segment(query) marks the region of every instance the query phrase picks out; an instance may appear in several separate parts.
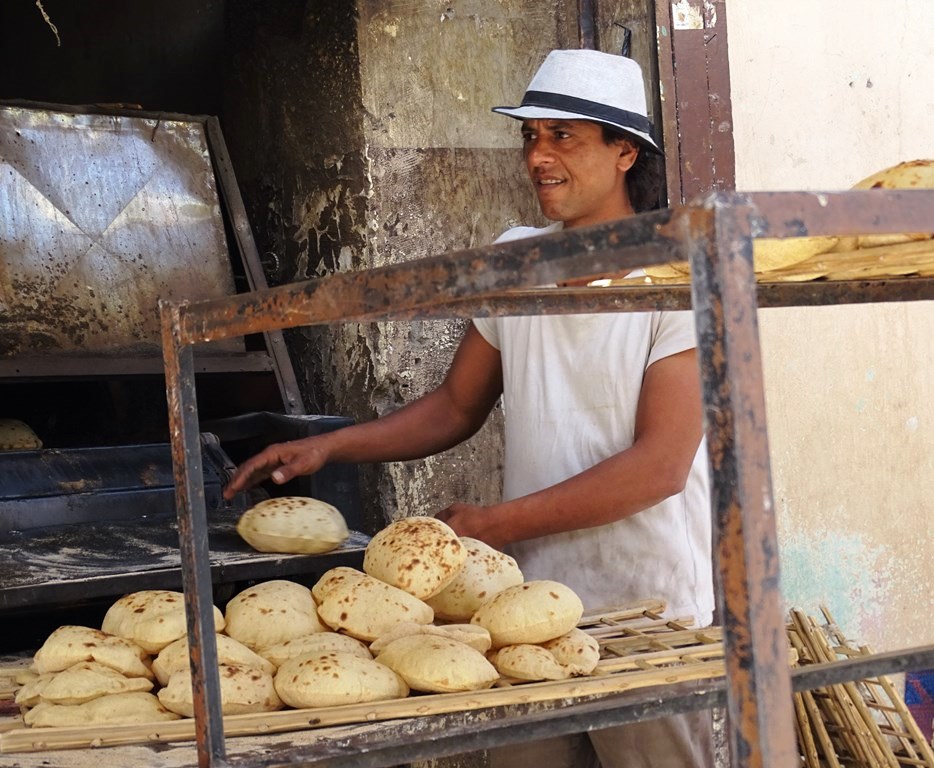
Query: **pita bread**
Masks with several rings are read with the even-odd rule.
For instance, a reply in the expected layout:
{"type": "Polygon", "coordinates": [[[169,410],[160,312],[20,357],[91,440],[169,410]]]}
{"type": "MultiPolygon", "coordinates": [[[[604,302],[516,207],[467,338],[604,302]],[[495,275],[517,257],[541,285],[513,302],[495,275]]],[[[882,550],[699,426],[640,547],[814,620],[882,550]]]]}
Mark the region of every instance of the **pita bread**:
{"type": "Polygon", "coordinates": [[[463,643],[449,638],[424,634],[404,636],[391,642],[377,655],[376,660],[397,672],[413,690],[438,693],[481,690],[489,688],[499,679],[499,674],[490,662],[479,652],[463,643]]]}
{"type": "Polygon", "coordinates": [[[43,448],[43,443],[27,424],[17,419],[5,418],[0,418],[0,451],[11,450],[36,450],[43,448]]]}
{"type": "Polygon", "coordinates": [[[277,668],[282,666],[286,661],[297,657],[336,651],[346,652],[367,659],[372,659],[373,655],[364,643],[350,636],[331,631],[324,631],[292,639],[276,645],[261,649],[261,655],[277,668]]]}
{"type": "Polygon", "coordinates": [[[437,618],[449,621],[469,621],[481,604],[503,589],[524,582],[523,574],[512,557],[491,547],[484,542],[468,537],[460,537],[461,543],[466,547],[467,557],[462,568],[452,581],[437,594],[425,600],[433,609],[437,618]]]}
{"type": "Polygon", "coordinates": [[[593,637],[576,626],[566,634],[554,639],[542,643],[542,647],[548,651],[575,676],[591,674],[598,664],[600,657],[600,649],[599,642],[593,637]]]}
{"type": "Polygon", "coordinates": [[[255,585],[242,591],[227,603],[225,617],[227,634],[254,651],[283,642],[290,639],[325,630],[318,616],[316,606],[310,590],[301,584],[285,580],[272,580],[255,585]]]}
{"type": "Polygon", "coordinates": [[[36,707],[41,701],[41,693],[48,684],[55,676],[58,672],[47,672],[35,676],[31,679],[25,682],[17,689],[14,699],[15,703],[27,707],[36,707]]]}
{"type": "MultiPolygon", "coordinates": [[[[272,675],[252,667],[236,664],[221,663],[218,667],[220,682],[221,706],[223,715],[254,713],[274,711],[282,708],[282,703],[274,688],[272,675]]],[[[192,685],[190,667],[176,671],[170,678],[167,685],[158,692],[158,700],[169,710],[185,717],[193,717],[194,711],[192,685]]]]}
{"type": "Polygon", "coordinates": [[[51,673],[52,677],[39,691],[39,700],[57,704],[70,705],[83,703],[107,694],[123,693],[135,691],[150,691],[153,687],[152,681],[141,677],[127,677],[113,669],[97,662],[92,661],[78,663],[61,672],[51,673]]]}
{"type": "Polygon", "coordinates": [[[370,652],[377,654],[391,642],[402,637],[415,634],[426,634],[445,637],[462,642],[481,653],[485,653],[491,648],[491,639],[488,631],[484,628],[477,625],[465,624],[435,625],[431,624],[422,625],[411,622],[403,622],[393,627],[370,644],[370,652]]]}
{"type": "Polygon", "coordinates": [[[400,622],[409,621],[421,624],[429,624],[433,619],[433,611],[427,604],[403,590],[364,574],[362,578],[349,580],[327,592],[317,609],[321,620],[332,629],[369,643],[400,622]]]}
{"type": "MultiPolygon", "coordinates": [[[[269,674],[275,673],[275,666],[267,660],[233,638],[219,634],[215,636],[218,663],[234,663],[256,668],[269,674]]],[[[175,672],[190,666],[188,637],[184,637],[177,640],[164,648],[153,661],[152,668],[159,683],[164,686],[175,672]]]]}
{"type": "MultiPolygon", "coordinates": [[[[182,592],[163,590],[144,590],[124,596],[111,605],[104,617],[101,629],[106,633],[125,638],[137,644],[150,654],[156,654],[173,641],[187,634],[187,629],[184,596],[182,592]]],[[[224,617],[216,606],[212,606],[216,632],[223,631],[225,623],[224,617]]]]}
{"type": "Polygon", "coordinates": [[[335,507],[322,501],[306,497],[288,496],[264,500],[242,514],[236,527],[238,533],[249,545],[260,552],[277,553],[312,554],[324,553],[336,548],[350,536],[345,519],[335,507]]]}
{"type": "Polygon", "coordinates": [[[96,661],[129,677],[144,677],[152,679],[153,673],[149,666],[150,656],[143,648],[129,640],[88,627],[65,625],[54,630],[34,655],[34,666],[38,673],[62,671],[81,661],[96,661]]]}
{"type": "Polygon", "coordinates": [[[494,649],[509,645],[522,644],[539,644],[563,635],[575,627],[583,613],[583,604],[575,592],[565,585],[551,580],[534,580],[503,590],[481,605],[470,621],[483,626],[490,632],[494,649]]]}
{"type": "Polygon", "coordinates": [[[541,646],[530,644],[517,644],[503,647],[490,655],[490,660],[502,676],[526,681],[559,680],[566,679],[571,676],[571,672],[564,666],[547,650],[541,646]]]}
{"type": "Polygon", "coordinates": [[[455,578],[467,559],[467,550],[454,531],[444,522],[428,517],[410,517],[395,521],[375,535],[366,547],[363,564],[363,569],[365,573],[403,590],[422,600],[437,594],[455,578]]]}
{"type": "Polygon", "coordinates": [[[363,658],[355,654],[341,651],[333,651],[325,653],[305,655],[286,661],[276,674],[275,683],[277,691],[284,702],[290,706],[298,708],[319,707],[386,700],[405,697],[409,692],[408,687],[400,676],[387,667],[370,658],[363,658]]]}
{"type": "Polygon", "coordinates": [[[105,695],[82,704],[70,705],[61,705],[42,702],[25,714],[24,721],[30,727],[70,727],[92,725],[141,724],[173,720],[179,719],[179,715],[165,708],[154,694],[140,691],[105,695]]]}
{"type": "Polygon", "coordinates": [[[311,588],[314,600],[319,604],[332,592],[342,588],[349,584],[365,578],[366,574],[354,568],[343,566],[339,566],[325,572],[311,588]]]}

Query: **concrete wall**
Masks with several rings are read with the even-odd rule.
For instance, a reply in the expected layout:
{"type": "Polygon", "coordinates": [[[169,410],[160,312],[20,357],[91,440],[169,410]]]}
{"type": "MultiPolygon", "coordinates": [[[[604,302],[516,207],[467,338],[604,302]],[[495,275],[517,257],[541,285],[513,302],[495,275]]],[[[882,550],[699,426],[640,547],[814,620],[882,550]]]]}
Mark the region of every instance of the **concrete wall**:
{"type": "MultiPolygon", "coordinates": [[[[934,305],[926,302],[767,310],[760,313],[774,487],[781,541],[782,587],[787,602],[816,615],[820,603],[826,603],[845,633],[881,651],[934,642],[930,608],[934,585],[934,340],[934,305]]],[[[728,20],[738,188],[743,190],[844,189],[870,174],[901,161],[934,156],[931,128],[934,123],[934,46],[928,31],[933,18],[930,0],[836,0],[821,3],[791,0],[782,3],[730,4],[728,20]]]]}

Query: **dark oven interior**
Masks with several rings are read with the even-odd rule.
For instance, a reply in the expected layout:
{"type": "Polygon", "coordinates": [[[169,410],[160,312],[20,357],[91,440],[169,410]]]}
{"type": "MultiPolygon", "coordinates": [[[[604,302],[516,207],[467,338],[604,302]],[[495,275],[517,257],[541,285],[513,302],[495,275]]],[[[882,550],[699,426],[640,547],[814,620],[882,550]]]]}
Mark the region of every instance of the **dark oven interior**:
{"type": "MultiPolygon", "coordinates": [[[[55,626],[74,622],[98,626],[101,615],[114,598],[136,588],[181,588],[171,462],[161,352],[151,339],[138,347],[103,344],[80,315],[69,316],[67,305],[40,300],[34,304],[46,322],[71,330],[78,328],[77,342],[65,351],[48,336],[0,322],[0,419],[16,419],[29,425],[42,441],[42,450],[0,452],[0,621],[5,625],[0,652],[35,646],[55,626]]],[[[0,103],[51,112],[113,116],[116,121],[137,115],[217,116],[218,135],[210,141],[222,217],[219,239],[226,240],[231,292],[264,286],[263,262],[250,239],[236,236],[235,218],[247,216],[236,182],[236,157],[221,172],[217,166],[217,153],[227,154],[224,131],[237,131],[237,113],[224,113],[235,82],[225,74],[231,58],[249,53],[238,49],[229,38],[238,14],[256,13],[258,6],[285,13],[302,3],[245,3],[239,0],[166,0],[158,3],[123,3],[121,0],[0,3],[0,103]]],[[[355,467],[334,466],[314,477],[275,487],[267,485],[229,505],[220,498],[220,489],[232,466],[271,440],[292,439],[350,424],[346,417],[305,415],[282,337],[252,335],[221,351],[196,349],[197,389],[217,605],[251,581],[280,577],[312,581],[328,567],[359,564],[367,537],[362,534],[358,483],[355,467]],[[354,533],[346,547],[331,556],[274,558],[249,551],[232,530],[237,514],[263,495],[308,494],[339,506],[354,533]]],[[[12,295],[26,283],[0,279],[0,306],[4,301],[3,288],[12,295]]],[[[148,256],[147,267],[160,271],[158,249],[148,256]]],[[[90,179],[107,196],[109,179],[90,179]]],[[[14,256],[0,252],[0,271],[14,256]]],[[[39,155],[38,163],[55,163],[54,157],[39,155]]],[[[14,177],[14,169],[0,178],[0,186],[14,177]]],[[[16,306],[16,296],[6,296],[7,308],[16,306]]],[[[50,251],[50,265],[61,261],[50,251]]]]}

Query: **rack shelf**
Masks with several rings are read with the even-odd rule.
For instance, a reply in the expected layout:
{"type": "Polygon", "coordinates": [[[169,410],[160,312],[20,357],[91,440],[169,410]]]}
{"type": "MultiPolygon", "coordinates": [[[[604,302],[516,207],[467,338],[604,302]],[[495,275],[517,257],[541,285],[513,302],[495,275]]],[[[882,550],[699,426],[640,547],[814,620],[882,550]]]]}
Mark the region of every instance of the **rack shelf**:
{"type": "MultiPolygon", "coordinates": [[[[756,285],[752,265],[752,238],[928,231],[934,220],[934,191],[873,190],[832,193],[794,192],[708,195],[690,204],[619,221],[358,272],[187,305],[162,303],[163,351],[169,404],[183,573],[194,669],[195,716],[200,766],[219,766],[226,760],[213,629],[210,623],[211,585],[200,460],[192,345],[308,324],[436,317],[693,308],[696,320],[711,477],[718,601],[725,630],[726,680],[668,686],[558,707],[518,705],[501,712],[418,718],[329,750],[320,744],[290,750],[290,765],[382,766],[551,735],[598,728],[726,702],[733,765],[773,768],[796,766],[791,690],[824,685],[827,676],[853,679],[869,670],[876,674],[934,666],[934,646],[871,657],[857,664],[841,663],[792,675],[786,662],[787,642],[778,583],[778,549],[774,518],[757,316],[757,307],[934,299],[934,281],[926,278],[830,283],[756,285]],[[543,284],[688,259],[693,277],[690,288],[535,289],[543,284]]],[[[272,764],[256,757],[249,765],[272,764]]],[[[282,763],[282,753],[267,758],[282,763]]]]}

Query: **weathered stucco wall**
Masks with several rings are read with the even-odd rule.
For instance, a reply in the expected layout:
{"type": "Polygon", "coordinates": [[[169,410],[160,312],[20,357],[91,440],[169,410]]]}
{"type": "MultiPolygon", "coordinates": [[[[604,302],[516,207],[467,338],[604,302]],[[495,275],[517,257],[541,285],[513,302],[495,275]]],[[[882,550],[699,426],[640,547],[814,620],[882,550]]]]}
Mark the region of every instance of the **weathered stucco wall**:
{"type": "MultiPolygon", "coordinates": [[[[760,314],[774,486],[781,542],[782,585],[786,601],[816,615],[819,604],[826,603],[846,633],[880,651],[934,642],[934,628],[929,609],[934,588],[934,501],[934,305],[917,303],[766,310],[760,314]]],[[[780,4],[730,5],[730,54],[738,189],[845,189],[871,173],[902,161],[932,156],[931,127],[934,122],[934,46],[922,18],[930,18],[929,0],[898,0],[882,4],[869,0],[823,3],[795,0],[780,4]]]]}

